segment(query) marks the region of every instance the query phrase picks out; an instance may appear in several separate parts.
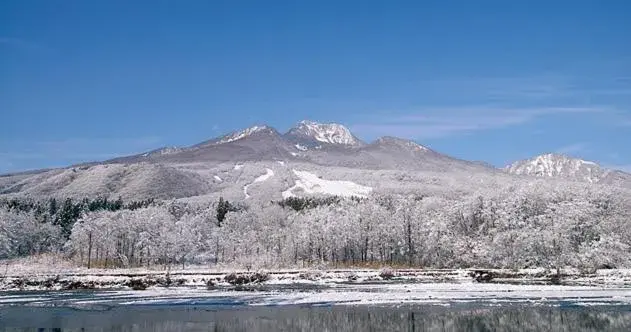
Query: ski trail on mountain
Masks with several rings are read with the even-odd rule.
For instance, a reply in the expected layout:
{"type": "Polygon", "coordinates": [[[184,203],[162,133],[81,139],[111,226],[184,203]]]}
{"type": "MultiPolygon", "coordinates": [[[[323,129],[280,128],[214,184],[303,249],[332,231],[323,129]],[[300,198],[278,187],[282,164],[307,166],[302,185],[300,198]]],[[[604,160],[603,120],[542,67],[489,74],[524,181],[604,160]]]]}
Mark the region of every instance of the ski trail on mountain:
{"type": "Polygon", "coordinates": [[[264,174],[258,177],[251,183],[243,187],[243,191],[245,198],[246,199],[250,198],[250,196],[247,191],[249,186],[256,183],[261,182],[263,182],[274,176],[274,171],[268,168],[266,170],[266,174],[264,174]]]}
{"type": "Polygon", "coordinates": [[[285,199],[296,195],[292,192],[296,189],[308,194],[325,194],[348,197],[352,196],[359,197],[366,197],[373,191],[373,187],[363,186],[350,181],[343,181],[325,180],[320,178],[315,174],[305,171],[293,170],[293,173],[299,178],[295,181],[295,185],[282,193],[282,197],[285,199]]]}

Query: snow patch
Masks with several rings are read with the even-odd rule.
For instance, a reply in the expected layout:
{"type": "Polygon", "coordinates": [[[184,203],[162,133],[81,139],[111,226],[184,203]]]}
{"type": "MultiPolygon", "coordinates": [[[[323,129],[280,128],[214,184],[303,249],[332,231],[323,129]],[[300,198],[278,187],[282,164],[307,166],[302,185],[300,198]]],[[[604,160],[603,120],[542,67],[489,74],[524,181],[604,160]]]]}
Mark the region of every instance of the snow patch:
{"type": "Polygon", "coordinates": [[[183,150],[182,148],[174,147],[166,147],[164,148],[159,150],[154,154],[163,155],[168,155],[177,153],[183,150]]]}
{"type": "Polygon", "coordinates": [[[274,176],[274,171],[268,168],[266,170],[266,174],[264,174],[258,177],[251,183],[243,187],[243,192],[246,200],[247,199],[251,197],[248,193],[248,187],[254,183],[263,182],[274,176]]]}
{"type": "Polygon", "coordinates": [[[511,174],[536,176],[541,177],[560,177],[571,178],[591,183],[595,183],[599,181],[604,172],[599,165],[593,162],[568,157],[564,155],[552,154],[544,154],[531,159],[515,162],[504,169],[511,174]]]}
{"type": "Polygon", "coordinates": [[[242,164],[237,164],[234,166],[234,170],[240,170],[245,166],[242,164]]]}
{"type": "Polygon", "coordinates": [[[307,193],[312,194],[316,193],[341,196],[346,196],[367,197],[372,191],[372,187],[363,186],[350,181],[337,181],[325,180],[312,173],[305,171],[299,171],[294,169],[293,172],[299,179],[295,181],[295,185],[282,193],[283,198],[288,198],[294,196],[293,190],[300,189],[307,193]]]}
{"type": "Polygon", "coordinates": [[[219,176],[215,175],[214,174],[214,179],[219,182],[223,182],[223,181],[219,176]]]}
{"type": "Polygon", "coordinates": [[[255,133],[263,131],[268,129],[270,127],[264,126],[255,126],[248,128],[238,132],[225,136],[215,144],[222,144],[236,141],[242,139],[251,135],[255,133]]]}
{"type": "Polygon", "coordinates": [[[415,150],[420,151],[427,151],[429,150],[425,147],[414,142],[411,141],[407,143],[408,146],[415,150]]]}
{"type": "Polygon", "coordinates": [[[303,151],[307,151],[308,149],[308,148],[299,144],[295,144],[295,146],[298,150],[303,151]]]}
{"type": "Polygon", "coordinates": [[[320,142],[331,144],[350,145],[356,145],[359,143],[357,140],[347,128],[342,125],[333,123],[323,124],[311,121],[302,121],[297,129],[302,132],[302,133],[320,142]]]}
{"type": "Polygon", "coordinates": [[[278,162],[281,166],[285,166],[285,162],[283,161],[277,161],[277,164],[278,162]]]}

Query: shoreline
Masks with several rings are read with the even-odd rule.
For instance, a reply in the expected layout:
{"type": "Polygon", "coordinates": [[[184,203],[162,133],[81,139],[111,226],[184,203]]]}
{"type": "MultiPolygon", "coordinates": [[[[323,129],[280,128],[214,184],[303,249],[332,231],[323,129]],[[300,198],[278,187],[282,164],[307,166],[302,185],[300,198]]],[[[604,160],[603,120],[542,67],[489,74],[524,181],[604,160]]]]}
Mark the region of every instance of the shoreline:
{"type": "Polygon", "coordinates": [[[114,269],[109,270],[99,269],[61,269],[57,271],[44,271],[33,273],[20,273],[11,271],[0,277],[0,292],[13,291],[105,290],[123,290],[127,289],[142,290],[156,288],[199,287],[211,290],[260,290],[273,289],[277,290],[301,288],[334,288],[345,285],[439,284],[444,283],[461,284],[540,285],[583,286],[631,288],[631,270],[625,269],[599,270],[589,274],[571,269],[563,270],[559,277],[555,271],[540,269],[509,270],[503,269],[332,269],[328,270],[306,269],[290,269],[263,271],[229,270],[213,270],[201,267],[193,267],[185,270],[114,269]]]}

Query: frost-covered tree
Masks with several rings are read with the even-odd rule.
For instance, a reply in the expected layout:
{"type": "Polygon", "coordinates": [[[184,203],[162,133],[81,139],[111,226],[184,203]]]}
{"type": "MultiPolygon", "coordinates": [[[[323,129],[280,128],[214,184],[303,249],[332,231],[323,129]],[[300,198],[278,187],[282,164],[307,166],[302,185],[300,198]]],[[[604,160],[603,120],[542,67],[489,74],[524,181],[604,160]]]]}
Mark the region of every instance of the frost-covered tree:
{"type": "Polygon", "coordinates": [[[61,239],[61,229],[49,223],[43,223],[39,222],[33,213],[28,213],[17,211],[8,211],[0,209],[0,259],[37,254],[57,249],[61,239]]]}

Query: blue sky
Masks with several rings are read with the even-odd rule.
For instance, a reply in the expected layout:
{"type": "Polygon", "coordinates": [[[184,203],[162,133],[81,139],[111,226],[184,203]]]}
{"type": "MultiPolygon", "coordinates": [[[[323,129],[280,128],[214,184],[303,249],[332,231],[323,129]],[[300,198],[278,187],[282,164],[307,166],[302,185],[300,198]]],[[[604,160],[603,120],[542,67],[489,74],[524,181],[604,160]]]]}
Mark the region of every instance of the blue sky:
{"type": "Polygon", "coordinates": [[[546,152],[560,152],[631,171],[631,19],[630,1],[185,1],[61,1],[7,0],[0,3],[0,172],[59,166],[139,152],[167,145],[191,145],[226,132],[264,122],[283,131],[302,119],[343,123],[365,141],[384,135],[405,137],[459,158],[486,161],[498,166],[546,152]]]}

